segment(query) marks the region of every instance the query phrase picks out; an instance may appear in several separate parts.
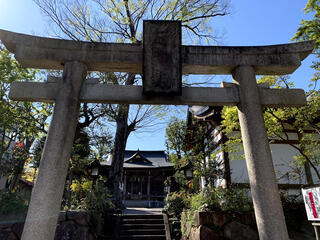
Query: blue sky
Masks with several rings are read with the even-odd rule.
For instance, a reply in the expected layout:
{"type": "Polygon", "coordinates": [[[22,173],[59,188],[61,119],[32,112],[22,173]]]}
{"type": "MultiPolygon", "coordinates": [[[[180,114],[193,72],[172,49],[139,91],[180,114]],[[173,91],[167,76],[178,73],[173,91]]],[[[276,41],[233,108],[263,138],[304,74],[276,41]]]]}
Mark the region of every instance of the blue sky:
{"type": "MultiPolygon", "coordinates": [[[[270,45],[275,44],[288,43],[293,36],[301,20],[311,16],[305,16],[302,10],[307,2],[307,0],[269,0],[265,1],[253,0],[233,0],[232,3],[231,15],[225,17],[217,18],[213,24],[213,28],[219,33],[223,35],[219,45],[241,46],[242,45],[270,45]]],[[[45,36],[48,31],[46,21],[32,0],[0,0],[0,29],[4,29],[17,32],[42,36],[45,36]]],[[[135,134],[129,137],[127,149],[131,149],[156,150],[165,149],[164,143],[165,125],[156,130],[157,131],[135,134]]],[[[307,89],[309,79],[313,76],[313,72],[310,67],[314,56],[310,56],[302,62],[302,66],[290,77],[297,87],[307,89]]],[[[230,80],[231,82],[231,77],[223,77],[223,81],[230,80]]],[[[178,115],[184,118],[183,114],[178,115]]]]}

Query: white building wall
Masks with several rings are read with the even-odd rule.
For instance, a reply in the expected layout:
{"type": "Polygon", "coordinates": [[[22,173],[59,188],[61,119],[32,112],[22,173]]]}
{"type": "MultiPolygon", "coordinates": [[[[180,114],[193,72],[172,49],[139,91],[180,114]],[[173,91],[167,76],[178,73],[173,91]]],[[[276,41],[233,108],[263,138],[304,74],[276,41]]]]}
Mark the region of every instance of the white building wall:
{"type": "MultiPolygon", "coordinates": [[[[294,165],[294,156],[299,154],[298,150],[287,144],[270,144],[273,162],[275,170],[278,183],[285,184],[305,184],[306,182],[304,171],[303,167],[299,169],[294,165]]],[[[234,160],[230,161],[231,177],[231,181],[237,183],[247,183],[249,182],[247,169],[246,164],[244,159],[239,160],[234,160]]],[[[320,183],[313,170],[313,178],[315,183],[320,183]]]]}

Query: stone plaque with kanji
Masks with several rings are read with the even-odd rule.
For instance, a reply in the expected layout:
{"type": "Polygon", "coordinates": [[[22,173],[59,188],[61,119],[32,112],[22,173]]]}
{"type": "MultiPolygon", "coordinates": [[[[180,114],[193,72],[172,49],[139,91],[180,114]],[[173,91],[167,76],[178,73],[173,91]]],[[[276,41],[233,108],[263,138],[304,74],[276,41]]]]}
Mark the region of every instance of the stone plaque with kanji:
{"type": "Polygon", "coordinates": [[[181,21],[159,21],[151,20],[149,21],[144,21],[143,26],[144,31],[143,32],[143,93],[147,95],[168,95],[179,96],[181,95],[182,83],[181,58],[181,21]]]}

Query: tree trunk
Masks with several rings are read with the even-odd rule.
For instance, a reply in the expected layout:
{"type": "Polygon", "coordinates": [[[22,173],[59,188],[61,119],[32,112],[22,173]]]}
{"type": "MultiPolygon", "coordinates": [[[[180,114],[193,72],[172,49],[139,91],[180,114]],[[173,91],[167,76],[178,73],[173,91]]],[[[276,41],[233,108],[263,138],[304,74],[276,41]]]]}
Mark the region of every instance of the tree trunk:
{"type": "Polygon", "coordinates": [[[311,185],[313,184],[313,179],[311,171],[310,165],[308,161],[307,160],[304,164],[304,168],[306,177],[307,183],[311,185]]]}
{"type": "MultiPolygon", "coordinates": [[[[304,164],[305,176],[306,176],[307,184],[308,184],[312,185],[313,183],[313,179],[311,171],[309,162],[307,160],[304,164]]],[[[301,142],[302,138],[301,132],[300,134],[298,130],[297,132],[297,136],[298,135],[299,142],[301,142]]],[[[304,152],[304,148],[302,144],[301,147],[301,151],[304,152]]]]}
{"type": "MultiPolygon", "coordinates": [[[[230,187],[231,183],[231,175],[230,162],[228,152],[225,151],[225,150],[221,150],[223,151],[223,160],[224,170],[223,177],[225,181],[224,188],[228,189],[230,187]]],[[[228,141],[228,137],[221,131],[222,137],[222,145],[224,146],[227,141],[228,141]]]]}
{"type": "MultiPolygon", "coordinates": [[[[113,183],[113,190],[115,201],[115,206],[118,210],[123,208],[122,199],[122,191],[120,188],[122,182],[123,170],[124,153],[126,146],[127,140],[130,132],[134,130],[134,127],[129,130],[128,119],[130,105],[123,104],[118,106],[118,111],[116,119],[116,130],[112,155],[113,157],[112,164],[110,170],[109,177],[109,181],[113,183]]],[[[133,85],[135,78],[135,74],[129,73],[126,80],[125,85],[133,85]]]]}
{"type": "Polygon", "coordinates": [[[113,190],[115,201],[115,205],[117,209],[123,209],[122,202],[122,191],[120,188],[122,181],[123,169],[124,153],[126,146],[128,134],[128,125],[127,120],[128,122],[129,105],[120,105],[119,107],[120,111],[119,111],[116,123],[117,125],[114,143],[113,155],[113,159],[110,171],[110,180],[113,181],[113,190]]]}

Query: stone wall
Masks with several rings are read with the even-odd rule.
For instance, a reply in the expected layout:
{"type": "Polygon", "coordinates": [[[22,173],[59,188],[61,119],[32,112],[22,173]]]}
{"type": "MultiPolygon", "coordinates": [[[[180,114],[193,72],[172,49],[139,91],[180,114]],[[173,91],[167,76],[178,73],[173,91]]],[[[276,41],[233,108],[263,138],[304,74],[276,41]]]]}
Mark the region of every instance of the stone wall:
{"type": "MultiPolygon", "coordinates": [[[[258,239],[258,235],[256,227],[254,212],[237,212],[217,211],[215,212],[195,212],[193,224],[190,222],[185,223],[184,229],[186,229],[186,233],[183,239],[186,240],[205,240],[209,239],[214,240],[226,239],[249,240],[253,240],[258,239]]],[[[284,206],[287,227],[288,229],[290,239],[295,240],[315,239],[315,235],[313,227],[305,215],[304,209],[297,209],[292,206],[289,208],[284,206]]]]}
{"type": "MultiPolygon", "coordinates": [[[[55,236],[55,240],[94,240],[95,238],[93,234],[89,231],[90,219],[90,214],[85,211],[64,211],[60,213],[57,227],[55,236]]],[[[26,213],[17,213],[4,216],[0,216],[0,239],[13,240],[20,240],[23,229],[26,213]]]]}
{"type": "Polygon", "coordinates": [[[188,226],[184,226],[184,230],[185,228],[189,234],[183,239],[194,240],[203,240],[207,239],[216,240],[223,239],[254,240],[258,239],[258,234],[255,228],[255,220],[253,212],[237,213],[233,213],[221,211],[215,212],[196,212],[194,216],[194,222],[193,227],[189,222],[188,226]]]}

